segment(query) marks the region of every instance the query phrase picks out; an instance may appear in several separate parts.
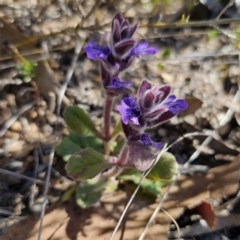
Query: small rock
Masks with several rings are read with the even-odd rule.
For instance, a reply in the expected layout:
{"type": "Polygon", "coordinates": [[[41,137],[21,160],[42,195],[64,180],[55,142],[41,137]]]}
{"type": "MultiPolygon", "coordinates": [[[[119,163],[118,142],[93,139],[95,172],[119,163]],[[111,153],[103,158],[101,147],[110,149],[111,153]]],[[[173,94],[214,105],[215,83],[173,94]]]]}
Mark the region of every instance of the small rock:
{"type": "Polygon", "coordinates": [[[12,171],[16,171],[22,168],[23,164],[23,163],[22,161],[12,160],[14,161],[9,161],[4,167],[4,168],[9,170],[12,171]]]}
{"type": "Polygon", "coordinates": [[[22,126],[20,122],[19,121],[15,121],[10,128],[11,130],[17,132],[21,132],[22,130],[22,126]]]}
{"type": "Polygon", "coordinates": [[[193,115],[187,115],[189,116],[185,116],[184,119],[186,122],[194,126],[197,124],[197,120],[195,116],[193,115]]]}
{"type": "Polygon", "coordinates": [[[31,119],[32,119],[36,118],[38,114],[37,113],[36,111],[31,111],[30,114],[31,119]]]}
{"type": "MultiPolygon", "coordinates": [[[[43,204],[44,198],[45,197],[40,197],[38,198],[37,198],[33,204],[31,205],[33,206],[30,206],[31,211],[37,213],[37,212],[41,212],[43,204]]],[[[48,204],[48,199],[47,202],[48,204]]]]}
{"type": "Polygon", "coordinates": [[[48,112],[48,114],[46,114],[47,121],[51,124],[53,124],[57,122],[57,116],[54,114],[48,112]]]}
{"type": "Polygon", "coordinates": [[[12,131],[7,131],[5,135],[5,138],[8,138],[14,140],[19,140],[20,136],[20,134],[16,132],[12,131]]]}
{"type": "Polygon", "coordinates": [[[8,140],[10,141],[5,141],[5,152],[10,153],[20,153],[22,150],[24,145],[24,141],[22,140],[13,141],[15,140],[8,140]]]}

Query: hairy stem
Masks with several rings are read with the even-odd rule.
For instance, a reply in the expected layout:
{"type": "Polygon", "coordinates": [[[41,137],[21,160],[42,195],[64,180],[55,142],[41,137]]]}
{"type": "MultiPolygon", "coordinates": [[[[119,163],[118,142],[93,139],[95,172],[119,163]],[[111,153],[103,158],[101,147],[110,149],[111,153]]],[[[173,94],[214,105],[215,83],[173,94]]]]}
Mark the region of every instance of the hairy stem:
{"type": "Polygon", "coordinates": [[[128,160],[129,148],[127,144],[126,144],[123,149],[118,160],[118,166],[122,166],[126,165],[126,164],[128,160]]]}
{"type": "Polygon", "coordinates": [[[106,99],[104,113],[104,136],[105,140],[104,151],[106,155],[109,155],[110,151],[109,147],[110,133],[111,114],[111,113],[114,97],[112,95],[108,94],[107,93],[106,99]]]}

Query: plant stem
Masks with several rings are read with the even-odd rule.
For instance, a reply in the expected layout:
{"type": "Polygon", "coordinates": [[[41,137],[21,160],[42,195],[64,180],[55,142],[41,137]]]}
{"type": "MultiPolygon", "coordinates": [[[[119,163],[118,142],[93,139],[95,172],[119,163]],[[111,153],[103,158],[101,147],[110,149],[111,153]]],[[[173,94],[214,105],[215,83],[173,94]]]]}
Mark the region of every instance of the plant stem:
{"type": "Polygon", "coordinates": [[[114,97],[112,95],[108,94],[107,93],[106,99],[104,113],[104,136],[105,140],[104,149],[105,155],[109,155],[110,151],[109,147],[110,133],[111,114],[111,113],[114,97]]]}
{"type": "Polygon", "coordinates": [[[124,146],[124,147],[118,160],[118,164],[116,165],[121,166],[127,165],[126,164],[128,160],[129,148],[127,144],[124,146]]]}

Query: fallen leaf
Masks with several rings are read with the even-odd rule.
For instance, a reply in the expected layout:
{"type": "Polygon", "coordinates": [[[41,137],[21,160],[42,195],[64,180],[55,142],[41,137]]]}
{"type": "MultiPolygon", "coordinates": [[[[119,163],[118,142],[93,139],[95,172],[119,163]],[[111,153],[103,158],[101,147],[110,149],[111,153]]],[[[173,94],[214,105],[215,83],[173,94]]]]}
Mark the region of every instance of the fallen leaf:
{"type": "Polygon", "coordinates": [[[209,202],[205,201],[201,201],[193,206],[189,207],[189,209],[188,213],[192,214],[190,215],[196,214],[200,215],[208,224],[208,226],[212,229],[216,228],[215,227],[216,221],[216,216],[213,207],[209,202]]]}

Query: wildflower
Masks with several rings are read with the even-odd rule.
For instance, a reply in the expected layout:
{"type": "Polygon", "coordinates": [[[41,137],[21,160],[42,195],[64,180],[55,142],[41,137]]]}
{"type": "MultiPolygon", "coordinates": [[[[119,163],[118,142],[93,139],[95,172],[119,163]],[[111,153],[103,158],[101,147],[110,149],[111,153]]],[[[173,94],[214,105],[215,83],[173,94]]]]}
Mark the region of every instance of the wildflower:
{"type": "Polygon", "coordinates": [[[112,23],[111,34],[109,43],[105,46],[100,46],[91,40],[88,45],[85,46],[84,49],[87,54],[88,58],[94,60],[100,60],[101,65],[101,69],[102,75],[107,75],[108,77],[102,78],[104,87],[107,92],[111,92],[115,94],[128,94],[131,92],[127,85],[121,85],[119,82],[113,81],[118,77],[119,73],[129,67],[136,57],[140,57],[142,55],[154,55],[158,50],[154,47],[149,46],[149,43],[145,41],[138,43],[133,38],[133,36],[136,31],[138,24],[130,25],[128,21],[118,12],[113,19],[112,23]],[[122,87],[115,87],[120,85],[122,87]]]}
{"type": "Polygon", "coordinates": [[[162,147],[162,143],[160,142],[156,142],[152,140],[149,134],[145,133],[141,134],[139,137],[139,141],[143,143],[143,145],[148,146],[152,146],[157,149],[160,149],[162,147]]]}
{"type": "Polygon", "coordinates": [[[136,102],[134,97],[126,97],[122,99],[121,103],[122,104],[118,106],[118,111],[119,111],[121,115],[122,121],[124,124],[128,124],[129,121],[136,125],[140,125],[138,121],[139,116],[141,115],[141,111],[137,103],[136,102]]]}
{"type": "Polygon", "coordinates": [[[108,92],[112,92],[112,93],[117,95],[120,94],[127,94],[125,95],[131,94],[132,90],[128,87],[132,85],[132,82],[124,82],[119,80],[121,79],[117,78],[114,78],[112,79],[110,84],[106,85],[106,87],[105,87],[108,92]]]}
{"type": "Polygon", "coordinates": [[[110,48],[107,46],[102,47],[98,45],[93,41],[92,40],[88,43],[90,44],[86,46],[85,47],[84,49],[87,54],[87,57],[90,59],[94,60],[96,59],[101,60],[105,60],[110,53],[110,48]]]}
{"type": "Polygon", "coordinates": [[[149,47],[149,43],[145,41],[142,41],[132,48],[130,55],[131,56],[135,56],[148,55],[152,55],[156,54],[157,50],[155,47],[149,47]]]}
{"type": "Polygon", "coordinates": [[[123,123],[126,124],[129,122],[137,127],[139,125],[143,127],[152,127],[160,124],[168,120],[177,114],[182,110],[187,109],[187,103],[182,99],[177,99],[175,95],[169,95],[170,93],[171,87],[166,85],[161,87],[153,87],[148,81],[144,80],[139,88],[138,97],[137,101],[132,97],[126,97],[122,99],[121,104],[117,107],[121,115],[123,123]]]}
{"type": "Polygon", "coordinates": [[[168,120],[183,110],[187,108],[187,103],[182,99],[177,99],[175,95],[170,95],[171,87],[166,85],[160,87],[152,86],[148,81],[144,80],[140,86],[138,92],[138,100],[131,96],[122,98],[121,103],[117,108],[121,115],[123,131],[127,139],[127,145],[129,150],[128,161],[140,171],[145,171],[150,167],[157,150],[162,147],[162,143],[153,141],[148,133],[145,133],[145,129],[156,126],[168,120]]]}

